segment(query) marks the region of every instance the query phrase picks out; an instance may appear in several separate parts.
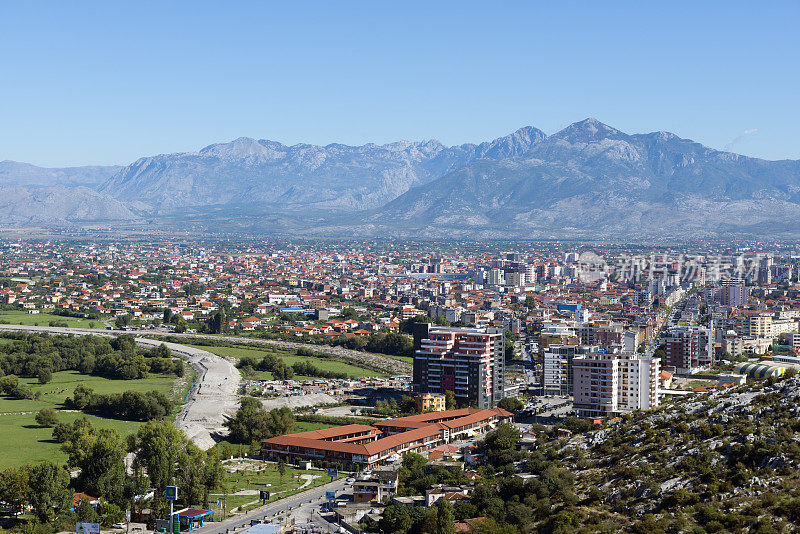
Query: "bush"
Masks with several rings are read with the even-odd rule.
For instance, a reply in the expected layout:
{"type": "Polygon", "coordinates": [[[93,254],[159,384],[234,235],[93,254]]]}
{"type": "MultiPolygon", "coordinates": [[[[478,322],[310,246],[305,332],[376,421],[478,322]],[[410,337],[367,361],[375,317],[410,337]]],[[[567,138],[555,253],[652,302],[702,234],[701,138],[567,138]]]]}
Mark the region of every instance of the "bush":
{"type": "Polygon", "coordinates": [[[54,427],[58,423],[58,419],[56,411],[52,408],[43,408],[35,415],[35,420],[38,425],[44,427],[54,427]]]}

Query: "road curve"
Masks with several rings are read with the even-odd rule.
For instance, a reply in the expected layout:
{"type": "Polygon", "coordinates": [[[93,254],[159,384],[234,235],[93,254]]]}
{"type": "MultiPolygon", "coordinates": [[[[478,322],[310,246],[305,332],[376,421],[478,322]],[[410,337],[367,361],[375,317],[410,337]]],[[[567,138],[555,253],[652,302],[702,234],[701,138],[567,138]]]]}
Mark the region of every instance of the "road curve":
{"type": "MultiPolygon", "coordinates": [[[[137,337],[136,342],[140,346],[154,347],[163,343],[171,350],[185,358],[197,373],[197,378],[175,421],[176,427],[183,430],[201,449],[206,450],[214,445],[213,435],[224,432],[223,424],[237,409],[237,392],[240,380],[240,374],[233,364],[226,359],[204,350],[188,346],[145,338],[137,337]]],[[[110,336],[130,333],[122,331],[99,329],[88,329],[0,324],[0,331],[15,331],[44,332],[53,334],[94,335],[110,336]]]]}

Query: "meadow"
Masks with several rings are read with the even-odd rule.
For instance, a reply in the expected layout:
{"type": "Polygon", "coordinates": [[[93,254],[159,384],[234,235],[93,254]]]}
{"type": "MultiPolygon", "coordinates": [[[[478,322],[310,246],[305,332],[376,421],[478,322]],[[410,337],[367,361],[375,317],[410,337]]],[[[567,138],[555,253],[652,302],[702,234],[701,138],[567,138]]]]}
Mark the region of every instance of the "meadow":
{"type": "Polygon", "coordinates": [[[48,313],[30,314],[26,311],[20,310],[14,310],[12,311],[0,311],[0,321],[4,321],[7,324],[35,326],[48,326],[51,321],[65,322],[70,328],[103,328],[103,318],[97,319],[89,319],[61,316],[48,313]]]}
{"type": "Polygon", "coordinates": [[[19,400],[0,395],[0,469],[46,459],[59,463],[67,459],[60,449],[60,445],[51,439],[53,429],[40,427],[35,422],[36,413],[42,408],[49,407],[56,409],[59,422],[71,422],[80,417],[87,417],[95,425],[102,428],[114,428],[124,436],[136,431],[141,423],[104,418],[64,409],[64,401],[71,396],[78,383],[84,383],[98,393],[112,393],[131,390],[144,392],[154,390],[164,393],[177,402],[184,389],[181,381],[176,381],[175,377],[156,375],[137,380],[115,380],[88,375],[83,375],[75,371],[60,371],[53,374],[52,380],[46,384],[39,384],[37,380],[32,378],[19,379],[28,384],[39,396],[34,400],[19,400]]]}

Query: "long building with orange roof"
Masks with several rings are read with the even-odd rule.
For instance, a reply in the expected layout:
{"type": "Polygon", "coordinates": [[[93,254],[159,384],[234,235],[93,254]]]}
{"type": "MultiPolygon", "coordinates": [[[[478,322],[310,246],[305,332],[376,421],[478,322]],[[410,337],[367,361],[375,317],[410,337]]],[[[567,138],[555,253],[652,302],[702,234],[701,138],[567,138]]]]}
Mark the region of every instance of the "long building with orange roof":
{"type": "Polygon", "coordinates": [[[343,469],[356,470],[370,469],[411,452],[424,452],[450,441],[482,434],[511,419],[512,414],[500,408],[483,409],[467,408],[463,409],[429,413],[381,421],[373,426],[363,425],[349,425],[280,436],[263,440],[261,447],[262,458],[281,459],[289,463],[307,459],[319,465],[340,465],[343,469]]]}

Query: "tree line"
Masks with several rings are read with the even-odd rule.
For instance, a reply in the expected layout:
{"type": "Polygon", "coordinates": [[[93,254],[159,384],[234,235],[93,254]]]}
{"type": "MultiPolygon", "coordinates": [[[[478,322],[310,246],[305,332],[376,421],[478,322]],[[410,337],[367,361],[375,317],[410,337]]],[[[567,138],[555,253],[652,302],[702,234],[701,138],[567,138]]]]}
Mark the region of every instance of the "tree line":
{"type": "MultiPolygon", "coordinates": [[[[289,366],[280,358],[274,355],[267,353],[260,359],[254,356],[248,355],[241,358],[236,364],[238,368],[242,369],[245,374],[250,374],[254,371],[263,371],[270,372],[275,380],[287,380],[292,378],[296,375],[303,376],[307,376],[331,379],[347,379],[348,373],[324,370],[316,366],[313,362],[307,361],[299,361],[289,366]]],[[[296,354],[301,355],[302,349],[298,349],[296,354]]]]}
{"type": "Polygon", "coordinates": [[[96,336],[78,336],[20,333],[7,332],[0,336],[12,341],[0,345],[0,376],[7,375],[38,378],[40,383],[50,382],[53,372],[73,370],[83,374],[101,376],[114,379],[135,379],[146,378],[150,373],[183,375],[184,368],[182,360],[173,358],[170,350],[163,345],[150,349],[137,348],[133,336],[120,336],[112,339],[96,336]]]}
{"type": "Polygon", "coordinates": [[[159,419],[169,414],[172,404],[165,394],[157,391],[142,392],[129,390],[120,393],[104,394],[97,394],[89,387],[84,384],[79,384],[75,389],[72,397],[67,400],[66,407],[110,418],[139,421],[147,421],[153,419],[159,419]]]}

